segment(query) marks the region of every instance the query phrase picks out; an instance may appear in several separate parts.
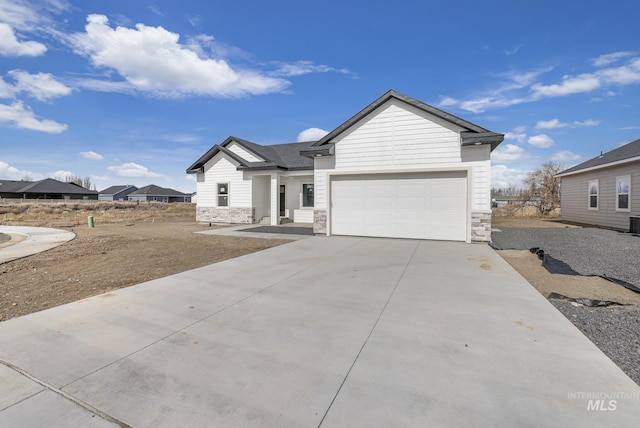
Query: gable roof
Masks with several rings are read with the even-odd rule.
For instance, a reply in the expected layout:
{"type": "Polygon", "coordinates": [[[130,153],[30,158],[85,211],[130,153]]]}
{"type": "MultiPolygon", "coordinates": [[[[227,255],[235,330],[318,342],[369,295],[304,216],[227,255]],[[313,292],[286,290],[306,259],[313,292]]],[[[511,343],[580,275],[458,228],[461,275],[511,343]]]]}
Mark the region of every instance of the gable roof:
{"type": "Polygon", "coordinates": [[[390,90],[350,118],[314,144],[304,154],[312,156],[316,154],[330,154],[330,147],[323,147],[333,144],[331,141],[388,101],[392,99],[396,99],[404,102],[418,109],[464,129],[460,132],[462,145],[486,144],[491,144],[491,150],[493,150],[504,140],[504,134],[495,133],[423,102],[393,90],[390,90]]]}
{"type": "Polygon", "coordinates": [[[206,163],[218,153],[221,152],[230,157],[238,163],[237,170],[269,170],[276,169],[293,171],[294,170],[313,170],[313,160],[300,155],[301,151],[308,148],[314,142],[289,143],[265,146],[242,139],[236,137],[230,136],[223,143],[215,145],[210,149],[185,171],[188,173],[195,173],[200,172],[206,163]],[[251,162],[244,159],[240,156],[227,148],[231,143],[235,143],[256,156],[266,160],[258,162],[251,162]]]}
{"type": "Polygon", "coordinates": [[[627,163],[636,161],[640,161],[640,138],[615,149],[600,155],[559,173],[557,176],[560,177],[588,171],[627,163]]]}
{"type": "Polygon", "coordinates": [[[7,193],[36,194],[72,194],[91,195],[99,193],[94,190],[87,189],[75,183],[62,182],[51,178],[47,178],[36,182],[26,181],[18,181],[0,180],[0,192],[7,193]]]}
{"type": "Polygon", "coordinates": [[[190,194],[186,194],[173,189],[168,188],[164,188],[160,186],[154,185],[153,184],[142,187],[135,191],[130,193],[128,196],[138,196],[142,195],[147,196],[177,196],[181,197],[186,196],[190,196],[190,194]]]}
{"type": "Polygon", "coordinates": [[[126,190],[132,188],[137,191],[137,187],[132,185],[115,185],[103,190],[98,193],[101,195],[114,195],[121,192],[126,190]]]}

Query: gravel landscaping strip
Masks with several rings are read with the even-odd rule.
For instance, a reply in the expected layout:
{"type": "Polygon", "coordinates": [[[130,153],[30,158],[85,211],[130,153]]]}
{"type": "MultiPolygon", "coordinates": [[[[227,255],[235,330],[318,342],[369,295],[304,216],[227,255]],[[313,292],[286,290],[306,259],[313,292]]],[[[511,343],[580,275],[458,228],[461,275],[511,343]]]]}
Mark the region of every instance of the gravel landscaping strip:
{"type": "Polygon", "coordinates": [[[242,229],[237,230],[240,232],[247,232],[270,233],[284,234],[307,235],[313,235],[313,228],[309,227],[271,226],[259,226],[254,228],[242,229]]]}
{"type": "Polygon", "coordinates": [[[640,366],[638,362],[640,358],[640,310],[621,307],[595,308],[583,307],[577,307],[566,301],[551,299],[551,303],[620,368],[633,380],[640,386],[640,366]]]}
{"type": "Polygon", "coordinates": [[[492,247],[501,250],[505,249],[526,250],[535,247],[541,248],[546,254],[567,264],[575,271],[583,275],[590,275],[603,276],[622,280],[640,287],[640,237],[609,230],[594,228],[514,228],[502,227],[497,231],[492,232],[492,247]]]}

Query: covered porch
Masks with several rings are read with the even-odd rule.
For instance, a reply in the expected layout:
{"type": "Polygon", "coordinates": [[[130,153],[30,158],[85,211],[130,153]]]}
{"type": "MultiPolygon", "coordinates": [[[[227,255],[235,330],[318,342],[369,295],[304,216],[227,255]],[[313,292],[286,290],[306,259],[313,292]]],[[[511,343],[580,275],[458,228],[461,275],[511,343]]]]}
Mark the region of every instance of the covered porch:
{"type": "Polygon", "coordinates": [[[272,172],[268,174],[253,174],[252,179],[252,205],[255,211],[255,222],[263,224],[276,225],[289,222],[309,224],[313,223],[314,193],[314,178],[307,170],[298,172],[272,172]]]}

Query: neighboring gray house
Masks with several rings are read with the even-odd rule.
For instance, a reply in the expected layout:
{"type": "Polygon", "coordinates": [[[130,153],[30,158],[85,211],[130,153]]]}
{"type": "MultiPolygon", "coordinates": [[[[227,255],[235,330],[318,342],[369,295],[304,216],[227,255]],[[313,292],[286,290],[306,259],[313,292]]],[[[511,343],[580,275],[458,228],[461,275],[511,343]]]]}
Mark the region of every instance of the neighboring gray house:
{"type": "Polygon", "coordinates": [[[127,195],[139,189],[135,186],[131,185],[116,185],[103,190],[99,194],[98,199],[101,201],[127,201],[127,195]]]}
{"type": "Polygon", "coordinates": [[[74,183],[62,182],[51,178],[47,178],[36,182],[26,181],[0,180],[0,198],[16,199],[63,200],[98,200],[98,192],[94,190],[90,190],[74,183]]]}
{"type": "Polygon", "coordinates": [[[196,174],[198,194],[196,220],[200,222],[255,223],[266,217],[273,226],[288,218],[295,222],[312,223],[316,234],[386,237],[464,241],[489,241],[491,233],[490,154],[505,137],[391,89],[318,141],[264,146],[234,137],[215,145],[187,169],[187,173],[196,174]]]}
{"type": "Polygon", "coordinates": [[[138,201],[169,202],[167,203],[178,202],[191,202],[191,195],[183,193],[173,189],[165,188],[155,185],[149,185],[138,189],[128,194],[128,201],[138,201]]]}
{"type": "Polygon", "coordinates": [[[563,221],[622,230],[630,230],[631,217],[640,216],[640,139],[638,139],[557,174],[561,179],[561,209],[563,221]]]}

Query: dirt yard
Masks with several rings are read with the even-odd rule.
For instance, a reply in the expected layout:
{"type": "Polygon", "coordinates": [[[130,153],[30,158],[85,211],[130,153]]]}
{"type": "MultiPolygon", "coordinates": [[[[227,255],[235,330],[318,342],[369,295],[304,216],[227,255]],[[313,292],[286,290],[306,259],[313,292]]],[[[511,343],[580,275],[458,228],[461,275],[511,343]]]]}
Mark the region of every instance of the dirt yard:
{"type": "MultiPolygon", "coordinates": [[[[553,292],[574,298],[582,298],[613,301],[634,307],[640,307],[640,294],[632,291],[599,277],[578,276],[554,274],[549,273],[543,266],[537,256],[528,251],[508,250],[500,250],[499,254],[530,283],[542,294],[546,297],[553,292]]],[[[558,218],[548,218],[501,216],[494,216],[492,223],[493,228],[509,227],[536,228],[540,227],[551,228],[572,228],[577,226],[564,224],[558,218]]]]}
{"type": "MultiPolygon", "coordinates": [[[[99,294],[257,251],[288,242],[284,240],[262,239],[193,234],[210,227],[195,223],[195,207],[190,204],[77,203],[0,205],[0,224],[55,227],[75,231],[77,238],[50,251],[0,265],[0,321],[27,314],[99,294]],[[94,229],[87,226],[87,215],[93,215],[95,222],[94,229]]],[[[640,295],[600,278],[567,276],[547,273],[536,256],[526,251],[507,251],[500,251],[501,256],[546,297],[553,292],[576,298],[589,298],[615,301],[640,307],[640,295]]],[[[498,216],[493,219],[493,227],[570,227],[554,219],[543,219],[527,217],[498,216]]]]}
{"type": "Polygon", "coordinates": [[[168,207],[164,204],[145,205],[115,208],[105,205],[100,209],[90,209],[86,203],[77,210],[59,203],[50,208],[41,204],[30,212],[23,207],[11,208],[0,205],[0,224],[57,227],[67,230],[73,228],[77,236],[74,240],[46,252],[0,265],[0,321],[27,314],[121,288],[188,270],[286,243],[286,240],[263,239],[194,234],[195,231],[209,229],[208,225],[195,224],[195,207],[191,205],[168,207]],[[89,228],[86,224],[87,214],[95,216],[95,228],[89,228]],[[82,218],[83,222],[78,227],[76,218],[82,218]]]}

